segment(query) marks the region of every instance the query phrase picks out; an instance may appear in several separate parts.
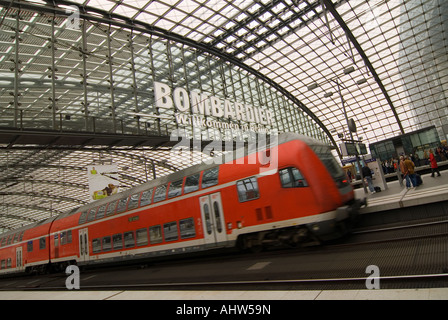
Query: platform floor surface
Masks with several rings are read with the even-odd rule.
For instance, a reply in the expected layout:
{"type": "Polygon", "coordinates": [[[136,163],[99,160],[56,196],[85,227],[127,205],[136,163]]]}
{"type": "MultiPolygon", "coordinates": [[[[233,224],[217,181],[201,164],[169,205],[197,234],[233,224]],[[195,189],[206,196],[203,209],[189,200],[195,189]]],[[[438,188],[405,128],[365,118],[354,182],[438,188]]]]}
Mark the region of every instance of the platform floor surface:
{"type": "MultiPolygon", "coordinates": [[[[366,213],[376,212],[394,209],[402,207],[408,207],[448,200],[448,171],[441,171],[441,177],[431,177],[431,174],[427,174],[421,175],[423,184],[417,187],[406,188],[404,180],[402,185],[397,181],[387,182],[387,189],[383,190],[380,192],[372,194],[369,192],[365,193],[363,188],[355,189],[355,197],[359,199],[363,198],[367,198],[368,206],[361,209],[361,214],[366,213]]],[[[373,184],[375,185],[375,180],[373,180],[373,184]]]]}
{"type": "Polygon", "coordinates": [[[419,289],[351,290],[323,290],[301,291],[189,291],[68,291],[10,291],[0,292],[0,300],[448,300],[448,288],[433,288],[429,289],[419,289]]]}

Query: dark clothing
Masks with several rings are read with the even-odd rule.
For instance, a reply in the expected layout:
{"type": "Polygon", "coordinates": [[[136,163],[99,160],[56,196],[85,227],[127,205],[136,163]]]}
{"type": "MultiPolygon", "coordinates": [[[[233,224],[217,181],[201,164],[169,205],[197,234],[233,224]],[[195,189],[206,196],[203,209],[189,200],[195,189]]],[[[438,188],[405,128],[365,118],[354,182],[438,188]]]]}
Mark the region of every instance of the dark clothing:
{"type": "Polygon", "coordinates": [[[362,171],[363,177],[372,177],[372,175],[371,171],[369,167],[366,166],[362,168],[362,171]]]}

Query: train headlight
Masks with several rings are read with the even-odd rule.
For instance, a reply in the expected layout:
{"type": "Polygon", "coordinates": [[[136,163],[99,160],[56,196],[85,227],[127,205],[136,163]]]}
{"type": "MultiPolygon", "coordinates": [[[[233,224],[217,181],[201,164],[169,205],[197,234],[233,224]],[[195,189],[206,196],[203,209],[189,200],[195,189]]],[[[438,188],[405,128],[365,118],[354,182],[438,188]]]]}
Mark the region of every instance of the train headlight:
{"type": "Polygon", "coordinates": [[[232,228],[232,224],[230,221],[227,225],[228,230],[231,230],[232,228]]]}
{"type": "Polygon", "coordinates": [[[237,221],[237,225],[238,229],[241,229],[242,227],[242,222],[241,221],[237,221]]]}

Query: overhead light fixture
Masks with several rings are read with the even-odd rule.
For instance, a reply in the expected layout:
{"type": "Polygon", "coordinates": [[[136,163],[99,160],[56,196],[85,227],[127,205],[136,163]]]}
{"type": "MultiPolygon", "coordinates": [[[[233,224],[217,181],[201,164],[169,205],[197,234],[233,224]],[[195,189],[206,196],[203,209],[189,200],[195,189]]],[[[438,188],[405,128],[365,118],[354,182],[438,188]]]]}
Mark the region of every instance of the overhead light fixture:
{"type": "Polygon", "coordinates": [[[314,83],[312,84],[307,87],[308,91],[311,91],[317,88],[318,86],[318,84],[316,83],[314,83]]]}
{"type": "Polygon", "coordinates": [[[333,94],[333,92],[326,92],[324,95],[325,98],[328,98],[332,96],[333,94]]]}
{"type": "Polygon", "coordinates": [[[352,65],[351,67],[344,69],[344,74],[346,75],[352,73],[352,72],[356,70],[355,69],[352,65]]]}
{"type": "Polygon", "coordinates": [[[367,82],[367,79],[363,78],[361,79],[356,82],[358,84],[356,85],[360,85],[363,84],[367,82]]]}

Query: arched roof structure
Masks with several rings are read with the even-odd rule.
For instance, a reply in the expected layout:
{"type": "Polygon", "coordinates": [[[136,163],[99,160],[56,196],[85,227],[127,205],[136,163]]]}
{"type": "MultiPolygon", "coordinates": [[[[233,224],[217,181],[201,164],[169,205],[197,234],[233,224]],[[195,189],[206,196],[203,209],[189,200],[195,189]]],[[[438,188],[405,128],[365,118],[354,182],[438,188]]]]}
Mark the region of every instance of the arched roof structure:
{"type": "MultiPolygon", "coordinates": [[[[0,129],[17,128],[29,118],[42,128],[48,125],[63,131],[63,125],[80,117],[84,119],[110,117],[115,131],[118,118],[128,111],[139,126],[127,125],[126,118],[119,123],[123,129],[147,130],[140,117],[150,103],[142,83],[157,71],[154,61],[170,65],[170,83],[180,83],[176,72],[194,60],[198,70],[198,77],[202,77],[198,61],[209,65],[221,60],[225,62],[211,78],[228,79],[227,74],[236,74],[234,67],[249,74],[247,87],[257,83],[252,90],[262,91],[260,101],[274,95],[270,88],[285,98],[275,100],[298,119],[295,123],[282,124],[281,130],[300,130],[303,123],[314,123],[303,130],[336,145],[348,136],[347,119],[354,119],[358,129],[355,136],[368,144],[434,125],[442,141],[448,133],[448,68],[447,41],[448,2],[441,0],[299,0],[241,1],[149,0],[116,1],[102,0],[47,1],[42,0],[28,1],[0,0],[0,129]],[[137,59],[139,52],[149,51],[154,60],[137,59]],[[210,58],[200,60],[203,54],[210,58]]],[[[88,164],[114,162],[118,164],[122,186],[126,188],[195,163],[201,159],[202,154],[193,152],[187,159],[172,157],[167,146],[146,146],[140,140],[131,145],[113,141],[101,145],[88,139],[73,146],[57,137],[40,143],[38,137],[26,144],[18,132],[2,137],[0,155],[0,228],[9,229],[65,211],[88,201],[85,168],[88,164]]],[[[162,116],[157,119],[158,130],[172,122],[162,116]]],[[[84,124],[98,129],[99,121],[84,124]]],[[[215,86],[227,87],[226,79],[215,86]]]]}

